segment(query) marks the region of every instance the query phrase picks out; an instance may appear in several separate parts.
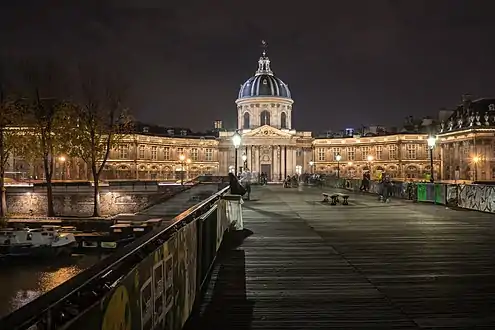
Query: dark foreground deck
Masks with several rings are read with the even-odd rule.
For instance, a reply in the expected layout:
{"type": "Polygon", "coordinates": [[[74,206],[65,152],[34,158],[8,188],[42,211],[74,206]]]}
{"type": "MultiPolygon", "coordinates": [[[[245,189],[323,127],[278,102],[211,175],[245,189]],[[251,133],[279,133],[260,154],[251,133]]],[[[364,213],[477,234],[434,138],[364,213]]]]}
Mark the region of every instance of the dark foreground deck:
{"type": "Polygon", "coordinates": [[[321,192],[318,188],[284,189],[278,186],[253,188],[253,200],[244,204],[245,239],[232,239],[220,255],[200,312],[195,317],[191,325],[195,329],[372,329],[492,328],[495,324],[495,216],[471,211],[457,211],[438,206],[395,200],[388,204],[378,203],[373,195],[351,195],[349,206],[321,204],[321,192]]]}

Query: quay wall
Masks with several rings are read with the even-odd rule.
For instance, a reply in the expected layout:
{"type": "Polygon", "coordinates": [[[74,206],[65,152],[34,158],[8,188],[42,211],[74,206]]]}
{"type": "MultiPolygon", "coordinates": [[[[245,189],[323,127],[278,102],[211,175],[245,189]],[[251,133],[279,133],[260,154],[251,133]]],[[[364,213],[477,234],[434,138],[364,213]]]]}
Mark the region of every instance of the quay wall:
{"type": "MultiPolygon", "coordinates": [[[[156,184],[148,184],[126,184],[103,186],[100,190],[101,212],[103,216],[110,216],[122,213],[134,213],[161,200],[162,199],[172,195],[182,188],[179,186],[160,186],[156,184]]],[[[58,216],[64,216],[87,217],[92,215],[93,211],[93,187],[90,185],[55,185],[53,188],[53,200],[55,212],[58,216]]],[[[36,185],[28,187],[7,187],[7,204],[9,216],[17,217],[20,216],[45,216],[47,212],[47,198],[46,187],[42,185],[36,185]]]]}

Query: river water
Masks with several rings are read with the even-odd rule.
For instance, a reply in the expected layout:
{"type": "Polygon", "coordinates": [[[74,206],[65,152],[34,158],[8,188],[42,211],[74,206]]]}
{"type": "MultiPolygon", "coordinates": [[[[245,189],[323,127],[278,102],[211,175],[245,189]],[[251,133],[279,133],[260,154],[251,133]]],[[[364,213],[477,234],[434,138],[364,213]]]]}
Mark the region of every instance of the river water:
{"type": "Polygon", "coordinates": [[[76,275],[82,271],[90,267],[104,257],[97,255],[73,255],[70,257],[56,259],[38,260],[29,259],[9,261],[2,261],[0,264],[0,318],[21,307],[76,275]]]}

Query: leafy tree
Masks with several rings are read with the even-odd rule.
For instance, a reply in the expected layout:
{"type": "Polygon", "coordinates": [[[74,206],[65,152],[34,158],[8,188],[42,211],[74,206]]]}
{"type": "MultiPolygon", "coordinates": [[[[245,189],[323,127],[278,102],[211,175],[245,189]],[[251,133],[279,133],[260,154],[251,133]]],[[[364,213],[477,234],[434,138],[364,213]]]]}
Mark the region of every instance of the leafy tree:
{"type": "Polygon", "coordinates": [[[69,121],[72,125],[70,130],[67,130],[65,139],[68,143],[68,152],[70,156],[82,159],[91,171],[94,190],[93,191],[94,202],[93,217],[101,217],[100,200],[100,178],[112,149],[119,145],[129,132],[132,127],[129,111],[123,104],[122,97],[125,91],[116,80],[112,81],[107,78],[98,77],[81,74],[82,78],[80,92],[80,101],[69,106],[69,121]]]}

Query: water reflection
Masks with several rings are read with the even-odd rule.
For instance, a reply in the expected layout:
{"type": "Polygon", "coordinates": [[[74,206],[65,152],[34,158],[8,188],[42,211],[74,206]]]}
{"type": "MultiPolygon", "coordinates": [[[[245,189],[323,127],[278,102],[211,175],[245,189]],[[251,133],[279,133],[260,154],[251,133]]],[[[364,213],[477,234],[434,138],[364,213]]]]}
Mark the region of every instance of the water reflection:
{"type": "Polygon", "coordinates": [[[76,275],[83,270],[88,268],[104,257],[96,255],[74,255],[66,258],[43,260],[26,259],[22,260],[14,260],[7,262],[4,261],[0,263],[0,317],[1,317],[19,308],[33,300],[44,293],[52,289],[76,275]]]}

